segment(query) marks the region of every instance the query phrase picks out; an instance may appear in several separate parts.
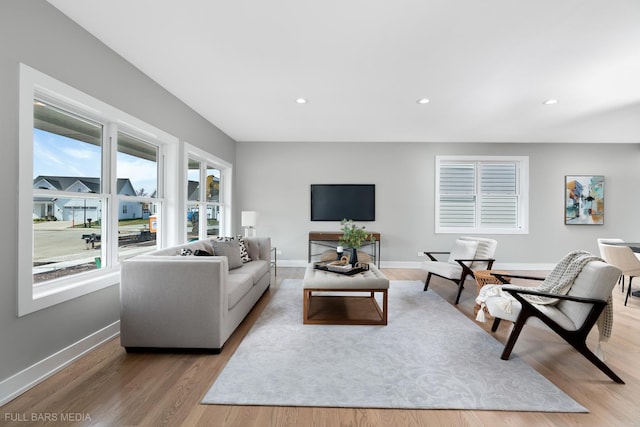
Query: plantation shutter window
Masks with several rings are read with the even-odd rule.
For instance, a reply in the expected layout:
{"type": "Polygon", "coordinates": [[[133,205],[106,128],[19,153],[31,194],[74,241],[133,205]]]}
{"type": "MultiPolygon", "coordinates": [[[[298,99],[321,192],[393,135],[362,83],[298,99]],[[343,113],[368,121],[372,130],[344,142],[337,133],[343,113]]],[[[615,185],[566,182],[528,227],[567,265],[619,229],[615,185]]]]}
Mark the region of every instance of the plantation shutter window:
{"type": "Polygon", "coordinates": [[[527,213],[528,199],[526,188],[528,168],[528,159],[520,157],[515,158],[503,157],[478,157],[436,156],[436,232],[447,233],[485,233],[516,234],[528,232],[528,217],[527,213]]]}
{"type": "Polygon", "coordinates": [[[517,208],[518,203],[517,198],[517,166],[513,163],[482,163],[480,176],[481,186],[481,196],[480,211],[481,225],[487,227],[513,227],[517,226],[518,213],[517,208]]]}
{"type": "Polygon", "coordinates": [[[440,208],[439,212],[440,220],[440,224],[446,227],[474,227],[475,223],[475,206],[476,202],[475,191],[475,165],[471,163],[460,164],[452,163],[441,166],[440,185],[440,208]]]}

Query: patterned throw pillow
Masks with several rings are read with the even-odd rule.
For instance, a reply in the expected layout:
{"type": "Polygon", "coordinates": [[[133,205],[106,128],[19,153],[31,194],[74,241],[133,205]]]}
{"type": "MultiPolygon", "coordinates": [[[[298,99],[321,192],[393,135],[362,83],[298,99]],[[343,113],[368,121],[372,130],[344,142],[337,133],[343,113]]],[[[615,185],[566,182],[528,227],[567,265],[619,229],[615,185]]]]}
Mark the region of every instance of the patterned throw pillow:
{"type": "Polygon", "coordinates": [[[220,236],[213,239],[214,240],[222,242],[234,241],[238,240],[240,251],[240,256],[243,263],[251,261],[251,259],[249,255],[245,243],[244,238],[240,235],[233,237],[224,237],[220,236]]]}

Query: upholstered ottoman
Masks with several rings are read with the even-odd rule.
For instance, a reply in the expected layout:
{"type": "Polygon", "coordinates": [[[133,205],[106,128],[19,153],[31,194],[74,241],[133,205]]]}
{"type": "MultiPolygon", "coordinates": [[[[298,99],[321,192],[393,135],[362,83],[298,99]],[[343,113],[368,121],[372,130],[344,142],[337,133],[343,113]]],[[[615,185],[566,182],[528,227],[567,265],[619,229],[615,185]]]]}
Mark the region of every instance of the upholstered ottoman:
{"type": "Polygon", "coordinates": [[[352,275],[348,275],[315,269],[312,263],[307,268],[303,282],[303,324],[382,325],[386,325],[388,320],[387,312],[389,280],[373,264],[369,264],[369,270],[352,275]],[[382,294],[382,309],[376,300],[375,294],[382,294]],[[364,292],[368,296],[361,296],[364,292]]]}

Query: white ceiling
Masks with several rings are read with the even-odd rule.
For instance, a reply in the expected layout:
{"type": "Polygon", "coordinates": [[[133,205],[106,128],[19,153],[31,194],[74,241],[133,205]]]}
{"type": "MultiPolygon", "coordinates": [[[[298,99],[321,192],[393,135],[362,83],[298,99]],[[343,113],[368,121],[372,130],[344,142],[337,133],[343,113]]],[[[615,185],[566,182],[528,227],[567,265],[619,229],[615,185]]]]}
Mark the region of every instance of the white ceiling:
{"type": "Polygon", "coordinates": [[[179,0],[47,0],[53,5],[237,141],[341,141],[482,142],[640,142],[640,0],[179,0]],[[559,99],[556,105],[543,105],[544,99],[559,99]],[[294,102],[300,96],[309,100],[304,106],[294,102]],[[431,103],[420,105],[416,100],[429,97],[431,103]]]}

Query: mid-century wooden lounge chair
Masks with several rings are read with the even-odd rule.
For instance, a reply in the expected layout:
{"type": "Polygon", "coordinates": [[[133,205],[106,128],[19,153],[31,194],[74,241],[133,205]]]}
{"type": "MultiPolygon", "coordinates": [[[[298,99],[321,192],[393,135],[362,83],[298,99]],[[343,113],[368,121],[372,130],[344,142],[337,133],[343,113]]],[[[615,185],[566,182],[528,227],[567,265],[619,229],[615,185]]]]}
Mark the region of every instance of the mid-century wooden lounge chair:
{"type": "Polygon", "coordinates": [[[423,262],[421,268],[428,272],[425,282],[424,291],[427,291],[432,274],[452,281],[459,287],[454,304],[458,304],[465,280],[469,276],[475,279],[474,271],[483,270],[490,270],[495,260],[494,257],[497,245],[497,241],[492,239],[476,237],[468,237],[464,236],[458,238],[454,243],[452,250],[447,252],[429,251],[424,251],[424,254],[429,257],[430,261],[423,262]],[[449,254],[447,261],[440,261],[434,256],[440,254],[449,254]]]}

